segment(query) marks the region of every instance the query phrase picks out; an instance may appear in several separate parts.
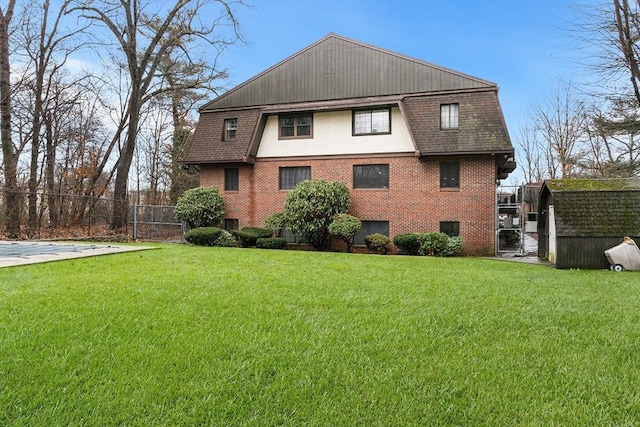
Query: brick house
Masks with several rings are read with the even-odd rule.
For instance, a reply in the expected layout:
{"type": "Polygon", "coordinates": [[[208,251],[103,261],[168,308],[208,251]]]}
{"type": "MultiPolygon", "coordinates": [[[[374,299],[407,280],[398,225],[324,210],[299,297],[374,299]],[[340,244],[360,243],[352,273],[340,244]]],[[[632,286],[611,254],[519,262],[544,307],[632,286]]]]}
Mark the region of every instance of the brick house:
{"type": "Polygon", "coordinates": [[[351,214],[363,220],[363,229],[355,242],[361,244],[365,234],[381,232],[391,237],[407,232],[440,231],[462,236],[465,241],[464,252],[470,254],[494,254],[496,228],[495,183],[514,170],[513,149],[499,103],[497,84],[331,34],[225,93],[202,107],[192,143],[184,159],[185,164],[198,165],[201,171],[201,186],[217,186],[223,195],[227,212],[224,227],[261,226],[268,215],[282,211],[287,191],[302,180],[320,178],[331,181],[343,181],[349,186],[352,201],[351,214]]]}

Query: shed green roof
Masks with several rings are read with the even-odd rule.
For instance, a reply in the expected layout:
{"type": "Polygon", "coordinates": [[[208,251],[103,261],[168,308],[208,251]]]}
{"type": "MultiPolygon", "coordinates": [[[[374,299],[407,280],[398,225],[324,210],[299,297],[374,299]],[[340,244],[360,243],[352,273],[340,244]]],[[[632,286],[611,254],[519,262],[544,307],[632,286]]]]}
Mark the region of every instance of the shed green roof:
{"type": "MultiPolygon", "coordinates": [[[[558,236],[592,237],[601,236],[640,236],[640,178],[628,178],[624,179],[576,179],[546,180],[541,193],[542,206],[545,199],[549,198],[548,204],[553,205],[556,219],[556,230],[558,236]]],[[[547,209],[544,205],[540,209],[547,209]]]]}
{"type": "Polygon", "coordinates": [[[636,191],[640,190],[640,178],[613,178],[611,179],[564,179],[548,180],[544,182],[551,192],[571,191],[583,192],[594,191],[636,191]]]}

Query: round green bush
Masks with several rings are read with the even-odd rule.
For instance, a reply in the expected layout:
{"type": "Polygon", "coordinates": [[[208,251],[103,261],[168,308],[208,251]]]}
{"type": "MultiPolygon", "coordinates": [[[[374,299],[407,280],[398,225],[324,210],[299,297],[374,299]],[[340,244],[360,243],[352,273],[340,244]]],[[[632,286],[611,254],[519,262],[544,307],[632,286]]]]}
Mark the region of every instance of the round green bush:
{"type": "Polygon", "coordinates": [[[444,233],[430,232],[432,233],[424,233],[420,234],[420,240],[421,244],[419,252],[421,255],[432,256],[439,256],[441,257],[458,255],[461,251],[463,244],[463,239],[459,236],[451,237],[444,233]]]}
{"type": "Polygon", "coordinates": [[[347,213],[351,205],[348,187],[342,182],[330,182],[320,179],[306,180],[296,185],[286,196],[284,210],[287,225],[292,232],[318,250],[329,250],[331,236],[328,229],[336,214],[347,213]]]}
{"type": "Polygon", "coordinates": [[[184,237],[187,242],[195,245],[204,246],[216,246],[216,243],[225,230],[221,229],[217,227],[200,227],[192,229],[185,233],[184,237]]]}
{"type": "Polygon", "coordinates": [[[186,191],[178,200],[175,209],[176,218],[187,223],[192,229],[202,227],[215,227],[220,224],[225,214],[224,201],[217,188],[213,187],[198,187],[186,191]]]}
{"type": "Polygon", "coordinates": [[[233,230],[231,233],[238,238],[242,247],[252,247],[256,246],[257,239],[262,238],[267,238],[272,237],[273,233],[270,229],[255,227],[244,227],[239,230],[233,230]]]}
{"type": "Polygon", "coordinates": [[[236,238],[229,232],[226,230],[222,230],[222,232],[216,240],[214,246],[227,247],[237,247],[238,243],[236,238]]]}
{"type": "Polygon", "coordinates": [[[388,254],[390,239],[386,236],[379,233],[375,233],[370,235],[365,236],[364,240],[367,247],[370,251],[375,253],[382,254],[388,254]]]}
{"type": "Polygon", "coordinates": [[[402,234],[394,237],[393,243],[399,250],[401,254],[406,255],[419,255],[421,244],[421,237],[422,233],[408,233],[406,234],[402,234]]]}
{"type": "Polygon", "coordinates": [[[360,229],[362,224],[359,219],[349,214],[344,213],[336,215],[333,221],[329,226],[328,230],[331,235],[344,241],[347,245],[347,251],[349,253],[355,236],[360,229]]]}
{"type": "Polygon", "coordinates": [[[287,249],[287,244],[286,239],[282,238],[258,238],[256,242],[256,248],[269,249],[287,249]]]}

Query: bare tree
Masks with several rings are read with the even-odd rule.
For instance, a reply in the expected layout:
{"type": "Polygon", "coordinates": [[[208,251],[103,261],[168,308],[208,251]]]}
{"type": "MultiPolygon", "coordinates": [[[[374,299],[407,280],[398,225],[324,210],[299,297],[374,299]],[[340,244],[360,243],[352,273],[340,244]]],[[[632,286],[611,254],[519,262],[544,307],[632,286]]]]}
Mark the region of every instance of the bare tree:
{"type": "Polygon", "coordinates": [[[544,162],[546,151],[544,145],[540,140],[540,133],[537,128],[529,123],[524,123],[519,128],[519,133],[515,140],[520,149],[519,154],[519,163],[523,169],[525,182],[529,183],[542,181],[545,177],[545,169],[544,162]]]}
{"type": "Polygon", "coordinates": [[[585,153],[578,144],[585,133],[586,109],[585,102],[577,96],[570,83],[562,83],[554,90],[545,103],[537,108],[534,121],[536,126],[545,142],[545,147],[547,163],[547,173],[550,178],[569,178],[577,174],[576,167],[585,153]]]}
{"type": "Polygon", "coordinates": [[[152,3],[146,3],[140,0],[73,0],[76,6],[73,10],[85,18],[99,23],[108,29],[123,57],[122,65],[128,78],[128,97],[119,132],[125,133],[115,172],[113,216],[111,220],[111,229],[118,229],[126,225],[127,185],[139,129],[143,106],[152,98],[171,89],[160,72],[160,64],[174,52],[179,51],[187,63],[192,65],[191,74],[175,77],[179,85],[172,89],[206,88],[219,72],[204,60],[196,58],[192,53],[204,51],[193,46],[202,40],[219,49],[231,42],[214,37],[214,31],[220,22],[231,22],[236,38],[238,24],[229,2],[222,0],[177,0],[171,5],[163,4],[154,10],[150,10],[152,3]],[[206,8],[213,5],[220,5],[219,17],[208,26],[198,17],[206,8]]]}
{"type": "Polygon", "coordinates": [[[39,225],[38,204],[38,191],[42,173],[38,167],[45,162],[40,161],[47,153],[42,146],[42,130],[45,119],[45,108],[53,93],[53,85],[57,84],[56,76],[62,71],[68,56],[79,48],[79,44],[71,44],[72,39],[86,28],[79,28],[72,31],[65,31],[61,29],[61,22],[70,4],[69,0],[64,0],[57,10],[51,10],[49,0],[42,2],[31,1],[24,6],[19,31],[16,31],[16,43],[22,47],[16,54],[21,56],[24,71],[24,75],[21,80],[30,94],[31,107],[28,111],[30,118],[30,151],[28,197],[28,232],[30,236],[34,234],[39,225]]]}
{"type": "Polygon", "coordinates": [[[18,236],[20,230],[19,193],[17,181],[17,175],[18,153],[12,141],[11,128],[11,97],[10,66],[9,31],[9,27],[14,14],[15,0],[9,0],[6,9],[0,8],[0,138],[2,146],[5,187],[4,198],[6,221],[5,225],[7,236],[14,238],[18,236]]]}

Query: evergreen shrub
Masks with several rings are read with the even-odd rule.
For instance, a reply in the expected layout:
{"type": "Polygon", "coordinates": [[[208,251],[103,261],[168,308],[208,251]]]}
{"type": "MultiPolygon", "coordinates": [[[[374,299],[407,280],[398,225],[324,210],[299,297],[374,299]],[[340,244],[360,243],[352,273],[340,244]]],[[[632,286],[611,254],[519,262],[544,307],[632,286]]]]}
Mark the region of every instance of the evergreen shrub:
{"type": "Polygon", "coordinates": [[[276,238],[270,237],[272,238],[258,238],[256,241],[256,248],[267,249],[287,249],[287,243],[286,239],[282,238],[276,238]]]}
{"type": "Polygon", "coordinates": [[[245,247],[252,247],[256,246],[257,239],[262,238],[268,238],[273,235],[273,231],[265,228],[253,227],[244,227],[239,230],[233,230],[231,233],[238,238],[240,242],[240,246],[245,247]]]}
{"type": "Polygon", "coordinates": [[[375,253],[382,254],[388,254],[390,239],[386,236],[379,233],[375,233],[370,235],[365,236],[364,240],[367,247],[370,251],[375,253]]]}

